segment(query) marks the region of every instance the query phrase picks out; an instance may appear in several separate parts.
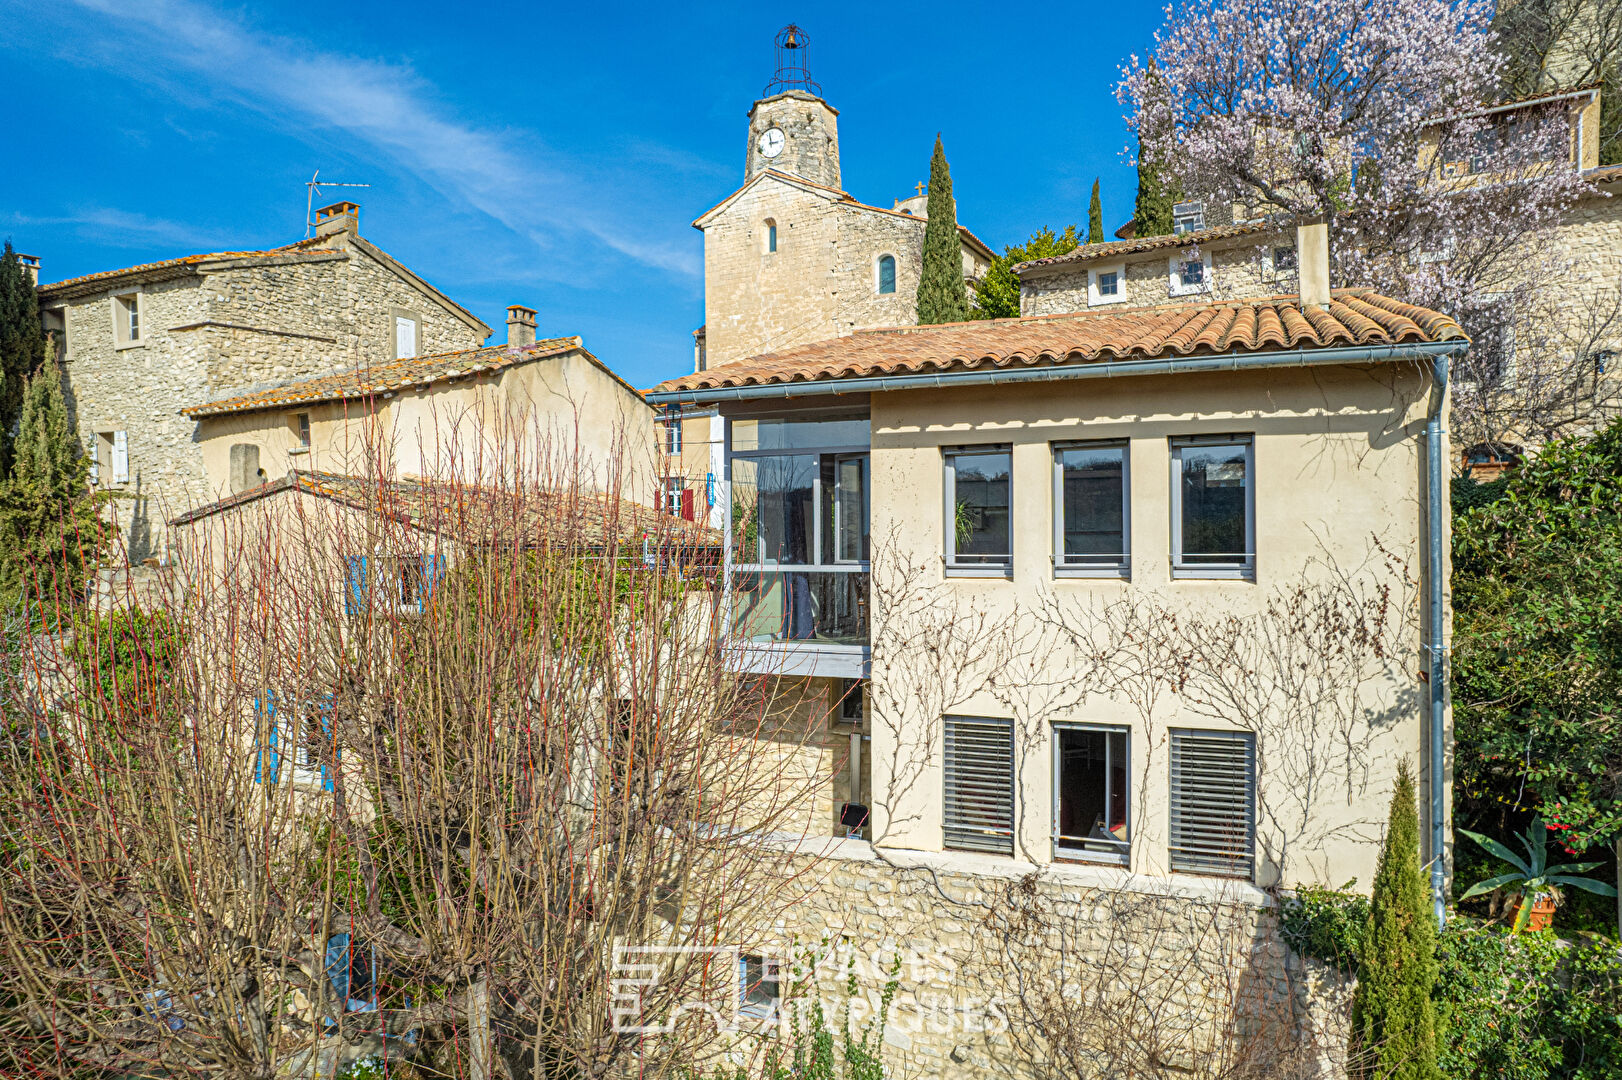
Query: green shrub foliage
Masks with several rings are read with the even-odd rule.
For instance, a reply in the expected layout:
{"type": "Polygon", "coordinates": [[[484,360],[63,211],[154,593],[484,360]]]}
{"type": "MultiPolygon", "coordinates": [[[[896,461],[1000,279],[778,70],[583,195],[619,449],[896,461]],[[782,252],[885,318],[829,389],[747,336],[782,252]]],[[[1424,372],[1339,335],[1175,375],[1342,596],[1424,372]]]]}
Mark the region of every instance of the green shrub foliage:
{"type": "Polygon", "coordinates": [[[1363,936],[1352,1018],[1354,1072],[1371,1080],[1434,1080],[1441,1077],[1437,1067],[1435,1006],[1432,997],[1436,980],[1435,921],[1419,854],[1419,824],[1411,773],[1405,761],[1399,769],[1385,842],[1374,881],[1368,919],[1363,936]]]}

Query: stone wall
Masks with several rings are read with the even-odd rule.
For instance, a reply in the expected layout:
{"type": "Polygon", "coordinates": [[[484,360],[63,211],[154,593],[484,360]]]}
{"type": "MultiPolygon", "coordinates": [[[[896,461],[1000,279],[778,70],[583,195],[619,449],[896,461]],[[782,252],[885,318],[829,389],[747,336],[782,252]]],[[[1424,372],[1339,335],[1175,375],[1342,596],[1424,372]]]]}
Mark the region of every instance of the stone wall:
{"type": "Polygon", "coordinates": [[[194,424],[178,410],[245,389],[393,358],[393,316],[398,308],[419,318],[419,352],[442,352],[479,346],[485,334],[391,267],[370,245],[344,232],[331,237],[328,251],[215,260],[196,264],[196,273],[163,282],[127,284],[62,302],[69,346],[66,366],[68,403],[88,452],[95,453],[96,432],[126,432],[130,475],[111,511],[133,562],[163,551],[163,521],[211,497],[194,424]],[[115,347],[112,296],[140,291],[141,342],[126,348],[115,347]]]}
{"type": "Polygon", "coordinates": [[[1341,1077],[1350,981],[1296,956],[1279,939],[1274,901],[1248,886],[1230,888],[1138,878],[1119,871],[1077,866],[1037,867],[983,856],[897,851],[878,852],[859,840],[832,843],[820,857],[799,864],[788,913],[759,949],[784,960],[784,996],[802,1007],[819,1000],[836,1031],[847,1007],[858,1029],[876,1012],[887,979],[897,982],[881,1052],[890,1074],[965,1079],[1052,1076],[1049,1064],[1061,1052],[1072,1056],[1065,1074],[1087,1061],[1102,1075],[1232,1076],[1246,1063],[1264,1076],[1341,1077]],[[1057,1046],[1036,1034],[1036,1023],[1066,1034],[1069,1045],[1057,1046]],[[854,964],[858,995],[850,999],[845,979],[854,964]]]}
{"type": "MultiPolygon", "coordinates": [[[[1274,238],[1264,235],[1240,241],[1211,245],[1201,251],[1210,261],[1209,288],[1203,293],[1172,296],[1170,261],[1191,249],[1172,247],[1116,257],[1105,255],[1059,268],[1045,269],[1027,274],[1021,284],[1021,314],[1025,316],[1075,313],[1089,310],[1106,311],[1129,307],[1204,302],[1214,299],[1247,298],[1297,291],[1296,274],[1272,271],[1271,254],[1274,238]],[[1124,270],[1123,300],[1089,307],[1089,270],[1124,270]]],[[[1293,236],[1286,241],[1290,247],[1294,244],[1293,236]]]]}
{"type": "MultiPolygon", "coordinates": [[[[851,333],[856,329],[915,324],[925,219],[831,198],[769,177],[752,187],[705,227],[705,291],[708,362],[711,366],[851,333]],[[896,259],[896,291],[888,294],[878,293],[878,259],[887,253],[896,259]],[[777,224],[777,251],[767,251],[767,222],[777,224]]],[[[983,264],[965,245],[965,277],[983,264]]]]}

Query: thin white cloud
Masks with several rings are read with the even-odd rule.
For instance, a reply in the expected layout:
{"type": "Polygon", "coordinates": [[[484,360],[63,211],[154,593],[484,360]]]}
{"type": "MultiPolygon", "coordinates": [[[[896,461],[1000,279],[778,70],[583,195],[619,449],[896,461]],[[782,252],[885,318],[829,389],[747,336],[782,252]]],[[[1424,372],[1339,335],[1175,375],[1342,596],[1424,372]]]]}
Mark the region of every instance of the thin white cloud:
{"type": "Polygon", "coordinates": [[[199,229],[195,223],[165,219],[108,207],[91,207],[72,211],[68,214],[44,217],[14,212],[3,216],[6,223],[21,227],[53,227],[70,229],[80,237],[113,247],[146,248],[156,245],[185,248],[201,252],[217,250],[229,243],[226,239],[211,231],[199,229]]]}
{"type": "Polygon", "coordinates": [[[270,115],[337,129],[386,153],[437,188],[548,249],[563,235],[583,235],[639,263],[683,275],[697,275],[699,261],[690,246],[650,239],[645,232],[620,221],[610,200],[598,197],[568,168],[550,164],[562,160],[529,131],[485,130],[458,120],[439,100],[435,87],[410,67],[320,50],[308,42],[264,33],[191,0],[75,0],[106,18],[106,29],[139,36],[138,47],[124,51],[207,79],[216,91],[270,115]]]}

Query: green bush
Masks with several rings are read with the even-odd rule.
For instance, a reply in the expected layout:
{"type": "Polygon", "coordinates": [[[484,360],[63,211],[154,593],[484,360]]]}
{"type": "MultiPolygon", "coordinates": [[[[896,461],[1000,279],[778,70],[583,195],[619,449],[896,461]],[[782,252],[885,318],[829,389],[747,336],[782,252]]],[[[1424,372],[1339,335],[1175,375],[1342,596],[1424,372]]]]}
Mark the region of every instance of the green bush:
{"type": "Polygon", "coordinates": [[[1368,897],[1347,891],[1355,881],[1338,890],[1298,885],[1294,896],[1286,899],[1281,912],[1281,932],[1286,943],[1300,955],[1320,960],[1345,974],[1355,974],[1369,912],[1368,897]]]}
{"type": "MultiPolygon", "coordinates": [[[[1448,1080],[1607,1080],[1622,1076],[1622,947],[1600,937],[1565,942],[1549,932],[1517,934],[1456,917],[1437,938],[1438,976],[1435,993],[1438,1020],[1439,1066],[1448,1080]]],[[[1369,900],[1349,892],[1300,886],[1281,910],[1281,935],[1296,952],[1350,973],[1355,967],[1369,900]]]]}

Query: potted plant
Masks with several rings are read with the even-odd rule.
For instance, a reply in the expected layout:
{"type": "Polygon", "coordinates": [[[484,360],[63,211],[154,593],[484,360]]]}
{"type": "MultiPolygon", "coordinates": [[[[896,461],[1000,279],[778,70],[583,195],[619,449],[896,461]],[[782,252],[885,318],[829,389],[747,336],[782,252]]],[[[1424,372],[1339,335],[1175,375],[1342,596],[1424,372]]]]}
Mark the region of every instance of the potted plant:
{"type": "Polygon", "coordinates": [[[1616,897],[1618,891],[1612,886],[1580,875],[1600,865],[1598,861],[1548,866],[1547,861],[1547,825],[1540,816],[1529,825],[1523,845],[1527,856],[1524,860],[1504,845],[1483,835],[1462,829],[1457,830],[1515,869],[1511,872],[1477,883],[1461,896],[1461,900],[1492,893],[1513,886],[1520,899],[1512,930],[1517,933],[1528,928],[1535,930],[1547,928],[1556,905],[1555,886],[1569,886],[1604,896],[1616,897]]]}

